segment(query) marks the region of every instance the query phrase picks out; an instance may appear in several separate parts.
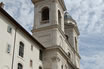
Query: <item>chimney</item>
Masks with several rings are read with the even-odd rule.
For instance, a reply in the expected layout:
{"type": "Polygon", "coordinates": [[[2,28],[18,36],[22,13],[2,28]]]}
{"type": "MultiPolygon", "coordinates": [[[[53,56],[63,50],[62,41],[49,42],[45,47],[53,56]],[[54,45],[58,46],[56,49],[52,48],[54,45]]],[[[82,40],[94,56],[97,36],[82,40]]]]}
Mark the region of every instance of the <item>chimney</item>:
{"type": "Polygon", "coordinates": [[[4,3],[2,1],[0,4],[1,9],[2,8],[4,7],[4,3]]]}

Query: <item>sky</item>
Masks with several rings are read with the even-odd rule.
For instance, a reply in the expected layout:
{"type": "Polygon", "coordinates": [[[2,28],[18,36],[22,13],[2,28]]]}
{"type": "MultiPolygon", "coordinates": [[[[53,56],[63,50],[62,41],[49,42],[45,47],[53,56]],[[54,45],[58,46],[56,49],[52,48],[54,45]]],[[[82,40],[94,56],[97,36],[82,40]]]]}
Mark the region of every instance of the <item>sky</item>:
{"type": "MultiPolygon", "coordinates": [[[[104,28],[103,30],[104,26],[104,0],[65,0],[65,5],[66,3],[67,10],[71,16],[72,16],[74,20],[75,19],[79,28],[80,33],[79,40],[79,46],[81,58],[81,64],[80,62],[81,68],[82,69],[104,69],[104,37],[103,39],[104,35],[104,28]]],[[[5,6],[4,9],[18,22],[28,31],[30,31],[32,29],[34,18],[34,7],[32,3],[31,4],[31,0],[0,0],[0,2],[4,2],[5,6]]]]}

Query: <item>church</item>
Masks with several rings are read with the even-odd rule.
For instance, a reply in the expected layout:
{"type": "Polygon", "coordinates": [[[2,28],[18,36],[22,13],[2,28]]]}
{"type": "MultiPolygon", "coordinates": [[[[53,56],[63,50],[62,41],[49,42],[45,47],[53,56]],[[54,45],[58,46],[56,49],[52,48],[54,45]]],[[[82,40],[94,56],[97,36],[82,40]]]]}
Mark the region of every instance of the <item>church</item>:
{"type": "Polygon", "coordinates": [[[28,32],[12,17],[3,9],[4,4],[1,1],[0,6],[0,69],[80,69],[80,60],[81,58],[79,54],[78,37],[80,34],[77,25],[76,21],[71,17],[67,11],[64,1],[65,0],[32,0],[32,2],[34,5],[34,14],[35,12],[34,19],[34,25],[32,31],[32,35],[28,32]]]}

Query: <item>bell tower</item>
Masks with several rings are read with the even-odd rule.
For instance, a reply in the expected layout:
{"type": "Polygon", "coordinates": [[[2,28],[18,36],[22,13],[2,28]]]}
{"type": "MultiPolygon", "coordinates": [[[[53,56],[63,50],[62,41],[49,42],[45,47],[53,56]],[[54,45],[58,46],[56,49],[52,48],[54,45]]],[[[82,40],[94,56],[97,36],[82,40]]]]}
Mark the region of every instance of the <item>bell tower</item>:
{"type": "MultiPolygon", "coordinates": [[[[33,35],[33,37],[36,37],[39,41],[39,42],[43,44],[46,48],[43,55],[43,68],[46,69],[65,69],[63,68],[68,69],[80,69],[80,56],[78,52],[75,50],[77,49],[75,45],[75,43],[77,43],[77,35],[78,35],[76,30],[77,26],[76,28],[75,24],[67,24],[70,22],[66,22],[66,25],[65,23],[65,19],[64,19],[66,8],[64,1],[65,0],[32,0],[32,1],[34,5],[35,10],[33,11],[35,11],[34,20],[34,26],[32,31],[33,35]],[[74,40],[74,37],[69,35],[74,35],[74,33],[76,37],[74,40]],[[71,38],[69,40],[67,37],[67,36],[71,38]],[[74,41],[75,39],[76,41],[74,41]]],[[[74,22],[72,21],[72,23],[76,23],[74,22]]]]}
{"type": "Polygon", "coordinates": [[[64,24],[65,28],[64,26],[65,30],[65,34],[67,37],[68,42],[70,42],[70,43],[75,50],[76,52],[80,52],[79,51],[78,47],[79,49],[78,44],[78,36],[80,35],[77,25],[76,21],[70,16],[68,12],[65,12],[64,21],[65,23],[64,24]]]}
{"type": "Polygon", "coordinates": [[[59,34],[61,34],[60,31],[64,33],[64,12],[66,9],[64,2],[64,0],[32,0],[33,4],[34,2],[35,7],[35,11],[34,22],[34,26],[32,32],[33,32],[33,36],[36,36],[39,40],[41,43],[47,47],[55,45],[54,46],[58,45],[57,44],[58,39],[57,36],[59,34]]]}

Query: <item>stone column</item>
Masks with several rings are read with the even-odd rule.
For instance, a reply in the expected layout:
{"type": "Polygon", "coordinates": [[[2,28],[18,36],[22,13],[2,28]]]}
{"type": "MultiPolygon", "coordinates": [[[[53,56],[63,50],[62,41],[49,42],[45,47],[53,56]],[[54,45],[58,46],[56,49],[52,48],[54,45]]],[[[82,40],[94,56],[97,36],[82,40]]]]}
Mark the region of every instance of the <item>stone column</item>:
{"type": "Polygon", "coordinates": [[[58,18],[57,13],[57,3],[56,5],[57,1],[55,0],[53,0],[51,6],[51,16],[53,17],[50,17],[52,21],[52,24],[57,24],[57,16],[58,18]]]}

